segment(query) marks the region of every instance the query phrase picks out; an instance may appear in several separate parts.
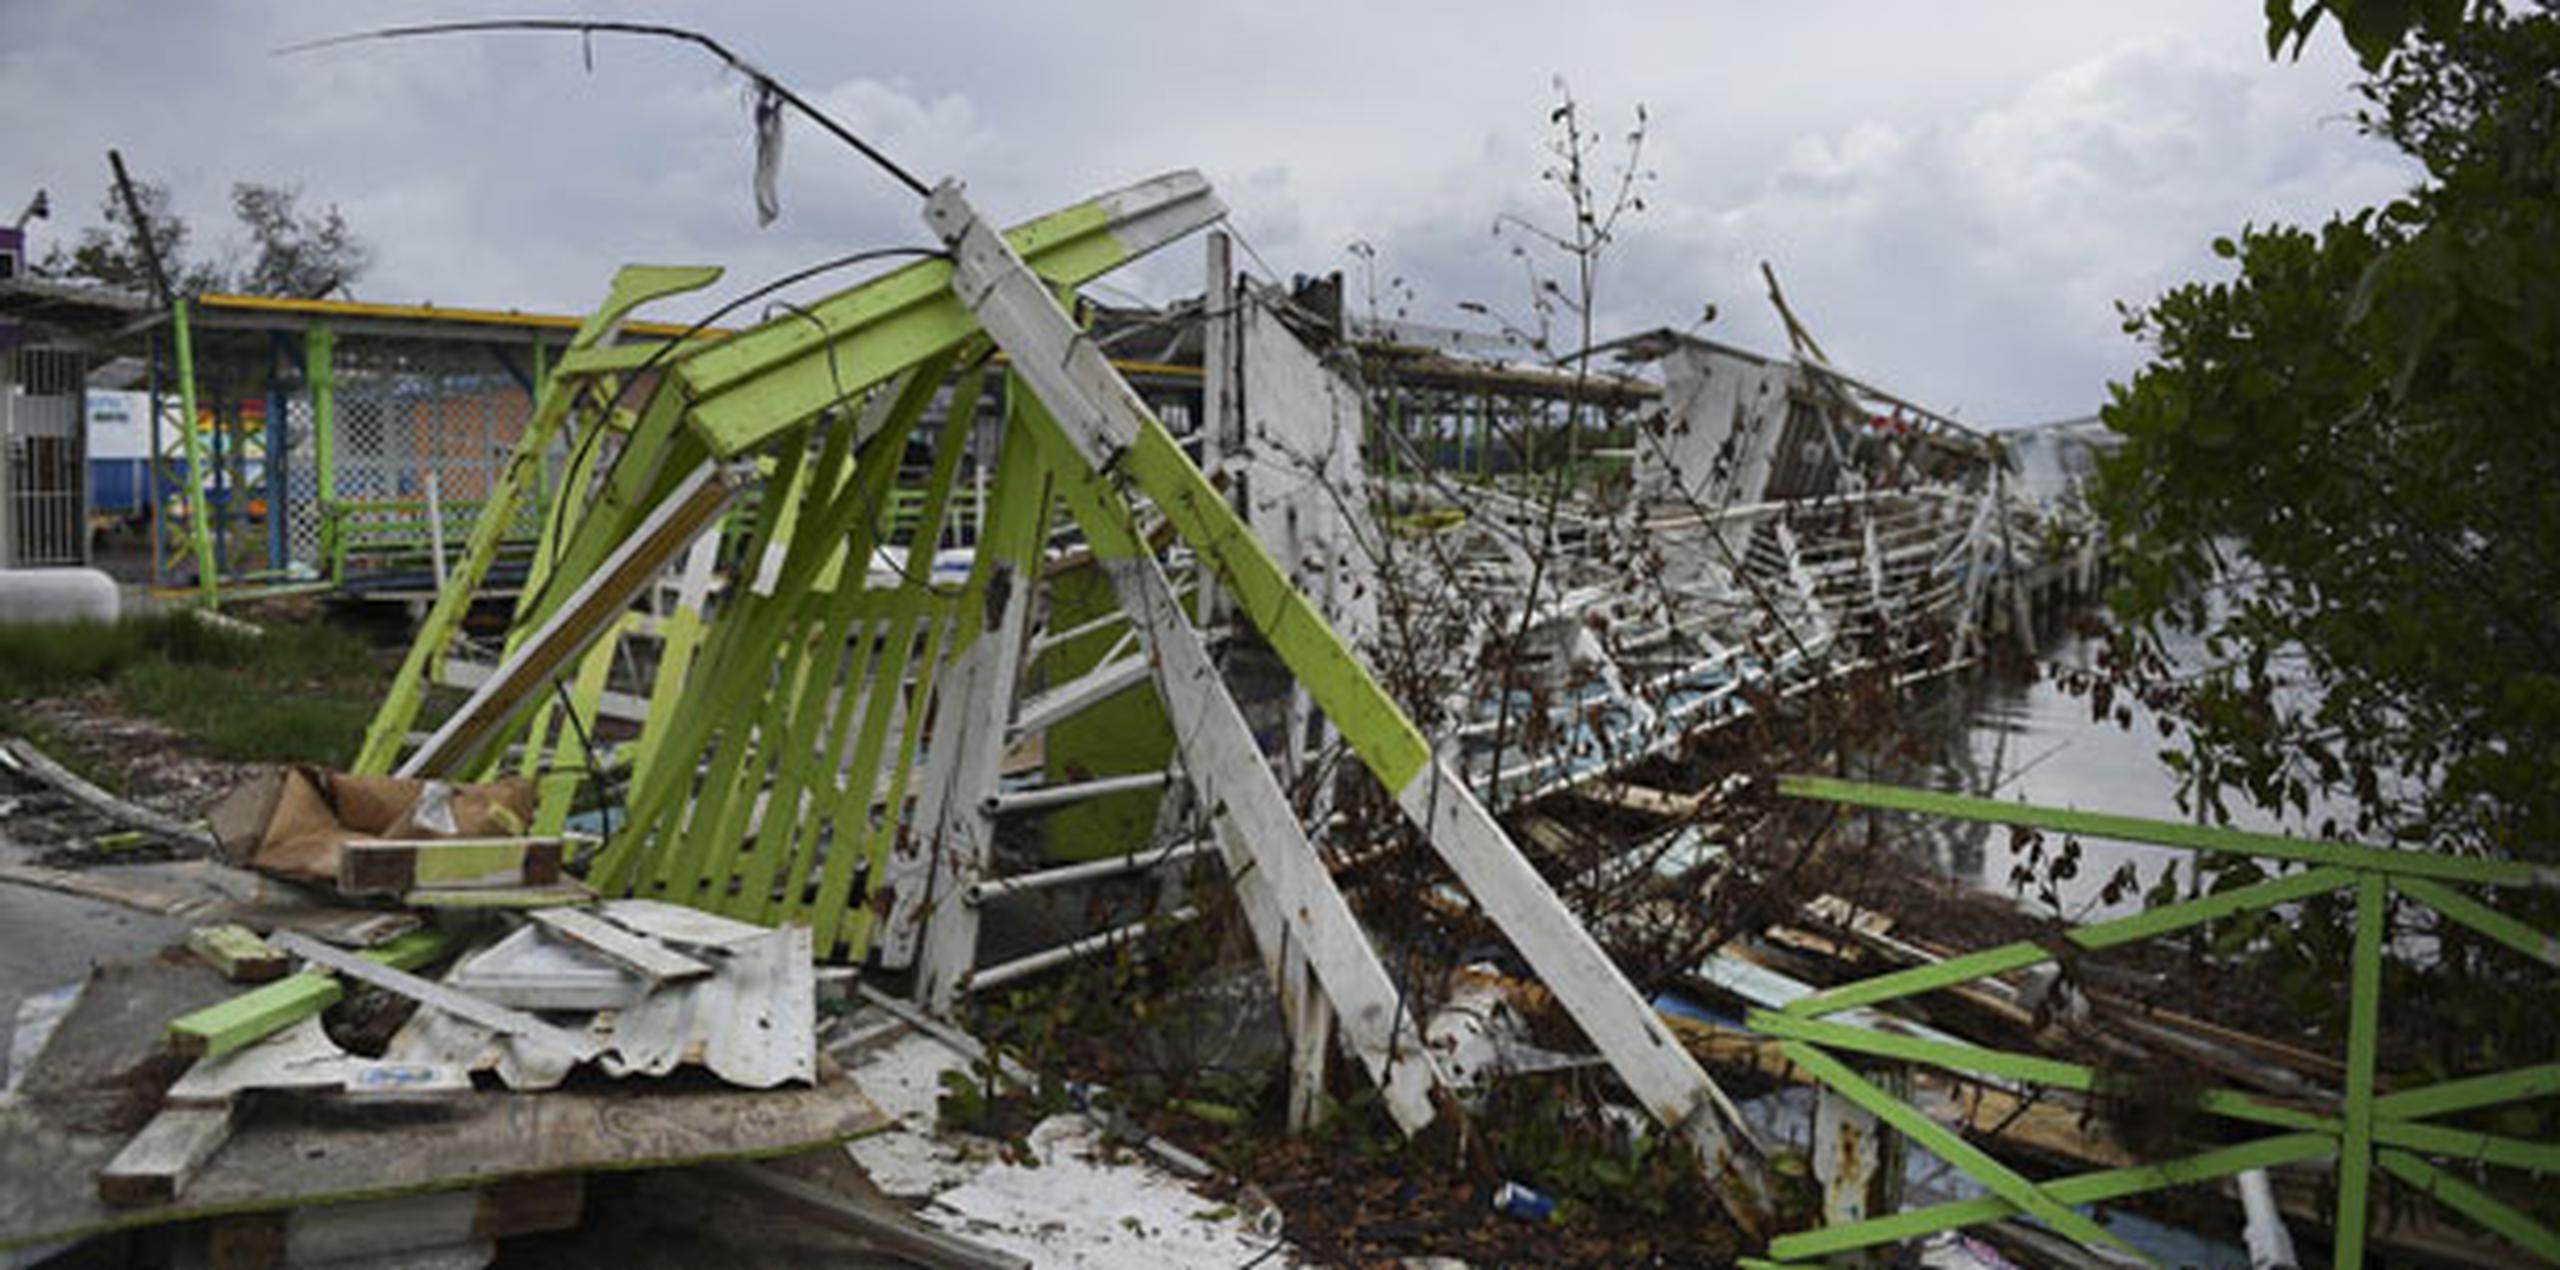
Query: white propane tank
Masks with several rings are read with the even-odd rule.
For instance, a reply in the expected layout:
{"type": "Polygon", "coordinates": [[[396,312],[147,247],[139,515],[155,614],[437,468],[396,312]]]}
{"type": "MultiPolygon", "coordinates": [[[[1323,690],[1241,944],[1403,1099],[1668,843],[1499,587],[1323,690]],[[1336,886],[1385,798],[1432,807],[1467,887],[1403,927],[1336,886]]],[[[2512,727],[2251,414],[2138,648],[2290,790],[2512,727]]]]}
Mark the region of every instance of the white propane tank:
{"type": "Polygon", "coordinates": [[[0,625],[53,624],[85,621],[106,623],[115,621],[119,612],[119,593],[115,582],[105,572],[92,568],[40,568],[32,569],[0,569],[0,625]]]}

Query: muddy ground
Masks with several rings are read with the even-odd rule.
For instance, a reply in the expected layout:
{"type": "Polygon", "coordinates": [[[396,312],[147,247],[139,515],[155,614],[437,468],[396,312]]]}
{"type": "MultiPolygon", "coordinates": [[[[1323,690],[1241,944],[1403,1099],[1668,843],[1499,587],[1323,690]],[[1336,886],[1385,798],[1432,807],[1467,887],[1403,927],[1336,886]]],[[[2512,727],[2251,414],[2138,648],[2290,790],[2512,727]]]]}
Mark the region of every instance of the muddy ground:
{"type": "MultiPolygon", "coordinates": [[[[17,708],[41,727],[52,756],[108,789],[143,806],[182,818],[191,818],[260,769],[260,764],[227,761],[205,755],[189,738],[159,722],[118,711],[103,687],[74,694],[23,701],[17,708]]],[[[0,840],[28,850],[35,861],[60,868],[86,863],[126,863],[172,855],[169,845],[152,840],[102,851],[97,841],[118,834],[124,827],[55,789],[0,772],[0,840]]]]}

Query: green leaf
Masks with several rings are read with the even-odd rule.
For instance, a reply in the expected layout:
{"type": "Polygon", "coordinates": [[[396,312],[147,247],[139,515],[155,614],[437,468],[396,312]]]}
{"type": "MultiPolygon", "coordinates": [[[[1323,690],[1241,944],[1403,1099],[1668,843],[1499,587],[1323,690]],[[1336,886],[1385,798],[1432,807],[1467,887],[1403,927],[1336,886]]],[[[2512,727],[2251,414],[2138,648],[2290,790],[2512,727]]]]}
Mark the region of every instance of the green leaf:
{"type": "Polygon", "coordinates": [[[2267,25],[2266,35],[2267,55],[2271,60],[2280,56],[2286,40],[2295,33],[2297,19],[2291,0],[2266,0],[2264,9],[2267,25]]]}

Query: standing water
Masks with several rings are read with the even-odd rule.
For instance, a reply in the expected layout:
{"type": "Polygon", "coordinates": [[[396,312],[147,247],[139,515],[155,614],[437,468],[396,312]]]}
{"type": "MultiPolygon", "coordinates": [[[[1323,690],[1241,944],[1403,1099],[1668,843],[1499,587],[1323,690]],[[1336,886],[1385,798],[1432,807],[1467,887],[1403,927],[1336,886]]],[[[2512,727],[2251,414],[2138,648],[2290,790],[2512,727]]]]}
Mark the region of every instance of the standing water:
{"type": "MultiPolygon", "coordinates": [[[[2130,723],[2093,719],[2089,701],[2062,688],[2058,672],[2092,665],[2098,641],[2074,634],[2047,641],[2039,652],[2040,673],[1985,669],[1931,686],[1912,703],[1909,723],[1928,758],[1903,778],[1909,784],[2007,801],[2177,821],[2196,819],[2179,799],[2179,778],[2159,757],[2184,742],[2163,730],[2162,720],[2121,692],[2111,704],[2130,711],[2130,723]]],[[[2191,879],[2188,851],[2138,844],[2083,839],[2079,873],[2057,886],[2065,918],[2083,922],[2127,915],[2142,908],[2140,888],[2109,902],[2100,892],[2121,864],[2134,864],[2142,889],[2156,882],[2164,868],[2176,868],[2182,886],[2191,879]]],[[[2007,827],[1915,819],[1913,848],[1943,873],[1997,894],[2013,894],[2012,871],[2021,862],[2007,827]]],[[[2302,832],[2236,799],[2231,806],[2235,826],[2254,830],[2302,832]]],[[[2202,661],[2200,643],[2171,644],[2171,656],[2184,665],[2202,661]]],[[[2047,835],[2047,852],[2060,845],[2059,836],[2047,835]]]]}

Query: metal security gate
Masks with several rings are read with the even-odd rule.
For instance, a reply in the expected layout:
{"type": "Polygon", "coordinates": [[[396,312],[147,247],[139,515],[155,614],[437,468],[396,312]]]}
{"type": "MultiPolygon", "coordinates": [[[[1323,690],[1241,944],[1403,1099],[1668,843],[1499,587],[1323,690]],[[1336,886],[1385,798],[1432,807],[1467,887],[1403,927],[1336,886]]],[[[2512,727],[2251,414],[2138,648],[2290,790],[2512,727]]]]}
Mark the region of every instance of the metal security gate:
{"type": "Polygon", "coordinates": [[[88,562],[86,462],[84,437],[85,361],[79,353],[64,349],[20,348],[0,357],[0,523],[0,564],[9,567],[79,566],[88,562]]]}

